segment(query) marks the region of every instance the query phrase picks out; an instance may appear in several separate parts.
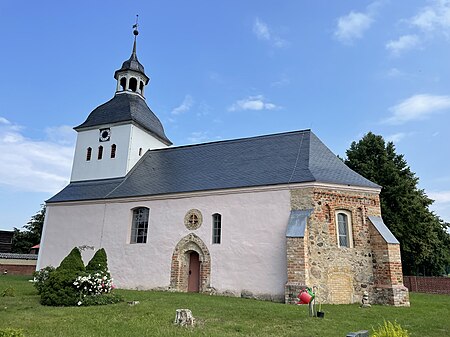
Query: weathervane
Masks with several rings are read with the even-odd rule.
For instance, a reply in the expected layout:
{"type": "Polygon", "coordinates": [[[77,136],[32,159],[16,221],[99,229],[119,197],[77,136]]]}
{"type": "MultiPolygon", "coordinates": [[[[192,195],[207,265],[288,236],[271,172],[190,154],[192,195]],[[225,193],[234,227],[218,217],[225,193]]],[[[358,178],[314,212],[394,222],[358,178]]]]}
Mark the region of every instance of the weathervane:
{"type": "Polygon", "coordinates": [[[139,33],[137,27],[138,29],[138,19],[139,15],[136,15],[136,21],[134,25],[133,26],[133,30],[134,28],[133,33],[136,37],[139,33]]]}

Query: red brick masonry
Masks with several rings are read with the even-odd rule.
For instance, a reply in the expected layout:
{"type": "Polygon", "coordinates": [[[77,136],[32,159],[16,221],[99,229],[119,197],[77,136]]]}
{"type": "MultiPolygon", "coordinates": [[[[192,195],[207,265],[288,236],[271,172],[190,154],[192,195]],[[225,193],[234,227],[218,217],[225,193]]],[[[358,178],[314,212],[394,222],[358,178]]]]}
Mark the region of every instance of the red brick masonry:
{"type": "Polygon", "coordinates": [[[403,276],[403,282],[406,287],[412,292],[432,293],[437,294],[450,294],[450,277],[432,277],[410,276],[403,276]]]}

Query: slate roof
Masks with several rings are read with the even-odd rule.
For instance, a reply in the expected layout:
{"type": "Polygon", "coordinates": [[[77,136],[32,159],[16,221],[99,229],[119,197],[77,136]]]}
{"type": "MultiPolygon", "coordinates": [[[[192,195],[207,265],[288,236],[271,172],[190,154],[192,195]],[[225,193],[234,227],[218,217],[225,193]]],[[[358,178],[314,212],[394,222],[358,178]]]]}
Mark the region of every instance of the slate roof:
{"type": "Polygon", "coordinates": [[[123,71],[131,70],[139,72],[144,75],[146,79],[146,83],[144,84],[147,84],[149,80],[148,76],[145,74],[144,67],[138,60],[136,52],[136,39],[135,39],[133,44],[133,48],[132,53],[129,59],[123,62],[122,66],[120,69],[115,71],[114,78],[117,79],[118,73],[122,72],[123,71]]]}
{"type": "Polygon", "coordinates": [[[383,220],[381,216],[368,216],[369,219],[386,242],[390,244],[399,244],[399,242],[392,233],[386,225],[385,225],[383,220]]]}
{"type": "Polygon", "coordinates": [[[148,151],[128,174],[122,178],[73,182],[56,195],[47,201],[48,203],[81,200],[106,199],[170,194],[175,193],[273,185],[308,182],[317,182],[374,188],[380,187],[350,169],[338,158],[309,130],[290,132],[256,137],[153,150],[148,151]]]}
{"type": "Polygon", "coordinates": [[[164,129],[160,121],[147,105],[144,99],[138,95],[124,92],[124,93],[117,94],[110,100],[94,109],[83,123],[73,129],[79,130],[84,128],[116,123],[133,121],[151,133],[164,143],[168,145],[172,144],[165,134],[164,129]]]}

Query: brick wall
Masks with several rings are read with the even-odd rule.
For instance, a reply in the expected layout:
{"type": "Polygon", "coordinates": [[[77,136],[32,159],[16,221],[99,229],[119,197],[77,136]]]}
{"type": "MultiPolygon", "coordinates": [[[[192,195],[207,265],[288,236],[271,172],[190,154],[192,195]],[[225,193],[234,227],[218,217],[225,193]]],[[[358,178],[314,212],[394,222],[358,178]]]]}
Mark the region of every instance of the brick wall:
{"type": "Polygon", "coordinates": [[[410,291],[415,292],[429,293],[440,294],[450,294],[450,277],[431,277],[409,276],[404,276],[403,278],[404,284],[410,291]]]}
{"type": "Polygon", "coordinates": [[[0,274],[4,274],[6,270],[8,274],[13,275],[32,275],[33,273],[36,269],[36,260],[28,260],[24,263],[11,263],[11,261],[7,261],[7,263],[2,259],[0,259],[0,274]]]}

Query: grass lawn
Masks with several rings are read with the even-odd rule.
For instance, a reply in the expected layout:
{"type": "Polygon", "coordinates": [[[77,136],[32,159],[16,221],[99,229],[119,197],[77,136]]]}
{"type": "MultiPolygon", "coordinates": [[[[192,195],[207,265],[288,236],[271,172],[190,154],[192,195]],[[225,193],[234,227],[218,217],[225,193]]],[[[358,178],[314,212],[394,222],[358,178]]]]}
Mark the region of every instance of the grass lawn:
{"type": "Polygon", "coordinates": [[[127,301],[136,300],[141,304],[131,307],[125,302],[107,306],[85,307],[48,307],[39,305],[39,296],[27,277],[0,275],[0,282],[0,328],[22,328],[26,336],[62,336],[66,337],[101,336],[283,336],[345,336],[349,332],[376,327],[385,320],[396,321],[410,332],[411,336],[432,337],[450,336],[450,296],[411,293],[411,308],[398,308],[386,306],[374,306],[368,309],[362,309],[357,305],[323,305],[322,309],[325,313],[325,319],[308,318],[307,306],[296,306],[245,299],[195,294],[161,292],[117,290],[127,301]],[[194,329],[173,326],[175,310],[181,308],[190,308],[198,323],[194,329]],[[1,297],[4,290],[11,285],[15,291],[15,297],[1,297]]]}

